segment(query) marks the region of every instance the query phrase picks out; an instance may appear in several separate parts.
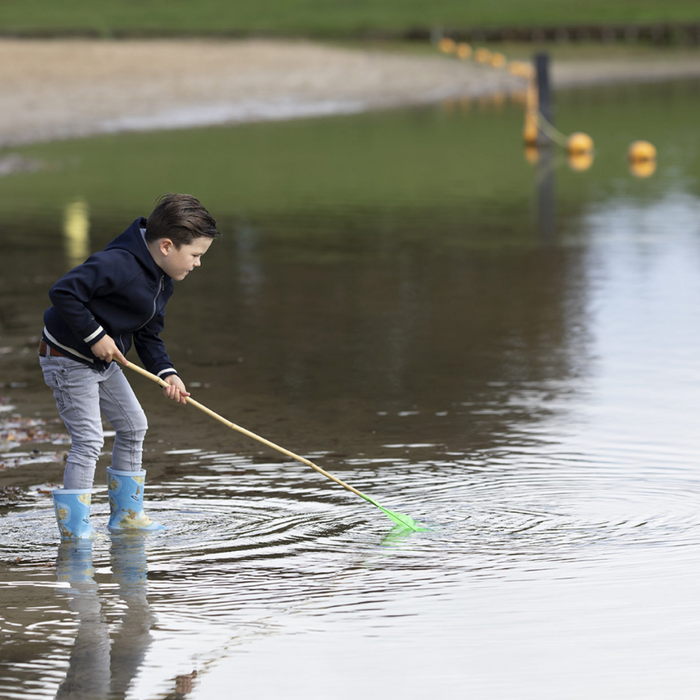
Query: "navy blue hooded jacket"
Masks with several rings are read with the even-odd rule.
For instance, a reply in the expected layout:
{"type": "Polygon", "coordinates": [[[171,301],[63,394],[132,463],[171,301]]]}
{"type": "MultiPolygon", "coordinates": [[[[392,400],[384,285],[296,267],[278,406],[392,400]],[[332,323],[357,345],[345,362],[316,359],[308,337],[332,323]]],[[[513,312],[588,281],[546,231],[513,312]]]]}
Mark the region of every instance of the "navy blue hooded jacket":
{"type": "Polygon", "coordinates": [[[61,278],[50,290],[49,295],[53,304],[44,315],[45,328],[42,336],[46,343],[65,355],[102,370],[109,364],[93,356],[90,347],[107,334],[112,337],[124,355],[128,352],[133,342],[140,358],[147,370],[161,377],[176,373],[159,336],[164,327],[165,306],[174,289],[174,282],[155,262],[140,231],[146,227],[146,219],[139,218],[122,234],[107,245],[104,250],[95,254],[61,278]]]}

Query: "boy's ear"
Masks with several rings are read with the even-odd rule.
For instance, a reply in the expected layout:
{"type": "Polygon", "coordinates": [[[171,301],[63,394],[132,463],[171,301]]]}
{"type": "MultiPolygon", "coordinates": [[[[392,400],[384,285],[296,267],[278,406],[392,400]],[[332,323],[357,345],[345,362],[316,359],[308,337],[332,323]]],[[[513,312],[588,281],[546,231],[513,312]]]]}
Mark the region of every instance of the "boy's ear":
{"type": "Polygon", "coordinates": [[[162,238],[159,243],[159,250],[162,255],[167,256],[171,251],[174,247],[174,244],[172,240],[168,238],[162,238]]]}

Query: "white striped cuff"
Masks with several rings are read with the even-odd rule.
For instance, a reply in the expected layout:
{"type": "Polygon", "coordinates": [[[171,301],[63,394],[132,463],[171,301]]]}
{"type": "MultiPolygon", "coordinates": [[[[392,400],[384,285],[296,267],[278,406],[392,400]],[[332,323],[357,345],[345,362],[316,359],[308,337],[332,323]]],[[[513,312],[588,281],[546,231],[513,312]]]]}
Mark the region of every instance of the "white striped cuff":
{"type": "Polygon", "coordinates": [[[99,326],[97,330],[95,330],[92,334],[82,340],[86,343],[88,343],[100,334],[104,330],[102,326],[99,326]]]}

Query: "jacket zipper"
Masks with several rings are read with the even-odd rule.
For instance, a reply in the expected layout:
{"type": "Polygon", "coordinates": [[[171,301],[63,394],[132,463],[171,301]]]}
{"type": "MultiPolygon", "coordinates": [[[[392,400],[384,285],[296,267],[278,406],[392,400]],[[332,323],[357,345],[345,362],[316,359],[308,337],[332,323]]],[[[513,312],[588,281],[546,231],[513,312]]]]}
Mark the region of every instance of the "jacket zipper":
{"type": "Polygon", "coordinates": [[[148,324],[152,319],[155,315],[157,310],[157,302],[160,295],[164,288],[164,274],[160,279],[159,287],[154,299],[153,306],[153,310],[150,316],[147,321],[140,326],[136,331],[140,330],[148,324]]]}

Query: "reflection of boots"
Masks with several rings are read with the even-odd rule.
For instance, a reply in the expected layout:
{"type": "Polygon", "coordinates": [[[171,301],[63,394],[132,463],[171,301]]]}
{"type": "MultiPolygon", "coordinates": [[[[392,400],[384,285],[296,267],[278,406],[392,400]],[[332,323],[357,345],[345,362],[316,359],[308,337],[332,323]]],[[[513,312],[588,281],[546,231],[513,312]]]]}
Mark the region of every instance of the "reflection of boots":
{"type": "Polygon", "coordinates": [[[57,564],[57,581],[71,584],[56,589],[56,595],[67,602],[69,609],[77,614],[78,627],[70,654],[70,662],[66,675],[55,696],[56,700],[74,700],[78,698],[108,698],[110,679],[110,642],[109,627],[102,613],[98,584],[93,579],[95,571],[92,559],[93,541],[89,540],[63,541],[59,546],[57,564]]]}
{"type": "Polygon", "coordinates": [[[97,536],[89,520],[91,497],[91,489],[57,489],[52,491],[53,501],[57,522],[62,539],[92,539],[97,536]]]}
{"type": "Polygon", "coordinates": [[[95,573],[92,558],[92,551],[93,541],[88,539],[84,541],[68,542],[62,542],[59,546],[56,568],[57,580],[61,582],[68,582],[72,584],[87,582],[94,584],[93,578],[95,573]]]}
{"type": "Polygon", "coordinates": [[[144,661],[152,641],[150,629],[155,625],[155,617],[149,606],[147,596],[147,570],[146,541],[150,538],[132,530],[114,534],[111,539],[111,556],[112,582],[117,584],[116,592],[124,603],[121,624],[113,638],[111,653],[111,673],[110,698],[125,698],[144,661]]]}
{"type": "Polygon", "coordinates": [[[146,470],[134,472],[117,471],[108,466],[107,470],[108,478],[108,491],[111,515],[108,525],[109,530],[119,530],[134,529],[150,531],[164,529],[162,525],[153,522],[145,513],[143,509],[143,493],[146,470]]]}

